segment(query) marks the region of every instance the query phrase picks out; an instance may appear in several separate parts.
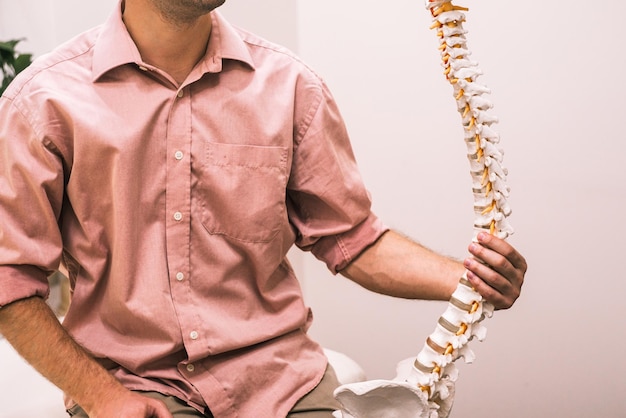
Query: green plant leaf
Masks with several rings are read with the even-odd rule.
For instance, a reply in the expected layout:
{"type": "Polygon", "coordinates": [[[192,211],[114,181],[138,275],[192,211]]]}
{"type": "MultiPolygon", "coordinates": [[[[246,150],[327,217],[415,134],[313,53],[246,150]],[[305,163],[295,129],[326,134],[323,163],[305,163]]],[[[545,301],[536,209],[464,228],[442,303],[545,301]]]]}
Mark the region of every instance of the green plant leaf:
{"type": "Polygon", "coordinates": [[[0,95],[4,92],[10,83],[13,79],[13,77],[11,76],[5,76],[0,87],[0,95]]]}
{"type": "Polygon", "coordinates": [[[12,53],[15,54],[15,48],[17,44],[25,39],[26,38],[19,38],[21,39],[16,39],[8,41],[0,41],[0,51],[7,51],[12,53]]]}
{"type": "Polygon", "coordinates": [[[32,61],[32,54],[20,54],[15,60],[14,64],[13,64],[15,71],[15,75],[19,74],[22,71],[30,65],[32,61]]]}
{"type": "Polygon", "coordinates": [[[23,38],[6,41],[0,42],[0,75],[2,79],[0,86],[0,94],[2,94],[17,74],[22,71],[32,63],[32,54],[19,54],[15,49],[18,43],[25,39],[23,38]]]}
{"type": "Polygon", "coordinates": [[[15,59],[15,53],[14,51],[0,50],[0,63],[5,64],[13,64],[13,63],[15,59]]]}

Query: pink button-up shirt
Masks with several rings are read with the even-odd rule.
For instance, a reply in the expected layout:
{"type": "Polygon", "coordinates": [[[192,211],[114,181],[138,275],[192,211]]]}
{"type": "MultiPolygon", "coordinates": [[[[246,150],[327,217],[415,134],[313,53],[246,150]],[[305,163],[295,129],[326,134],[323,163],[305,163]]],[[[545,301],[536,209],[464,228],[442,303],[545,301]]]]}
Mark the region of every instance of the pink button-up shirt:
{"type": "Polygon", "coordinates": [[[72,304],[63,324],[76,340],[129,388],[158,391],[179,397],[201,410],[207,406],[216,417],[281,417],[322,378],[326,361],[320,349],[305,333],[312,319],[285,253],[294,243],[324,261],[334,273],[344,267],[385,230],[370,210],[370,201],[357,170],[346,131],[333,99],[321,79],[288,51],[230,26],[217,12],[212,13],[213,27],[206,54],[181,86],[163,72],[143,62],[122,21],[120,7],[104,25],[79,36],[33,64],[9,88],[0,102],[0,306],[34,295],[47,296],[46,276],[63,262],[69,273],[73,289],[72,304]]]}

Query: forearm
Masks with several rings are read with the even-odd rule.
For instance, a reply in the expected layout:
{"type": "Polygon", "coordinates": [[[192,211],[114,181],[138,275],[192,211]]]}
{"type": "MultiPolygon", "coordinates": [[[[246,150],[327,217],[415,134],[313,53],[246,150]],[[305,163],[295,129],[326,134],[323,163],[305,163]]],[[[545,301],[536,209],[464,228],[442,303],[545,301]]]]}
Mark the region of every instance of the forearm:
{"type": "Polygon", "coordinates": [[[397,297],[413,299],[440,300],[448,300],[465,270],[462,263],[436,253],[393,231],[389,231],[345,268],[341,273],[362,286],[375,292],[397,297]]]}
{"type": "Polygon", "coordinates": [[[44,301],[39,296],[15,302],[0,309],[0,331],[22,357],[43,375],[88,411],[94,408],[96,404],[118,396],[126,391],[122,385],[92,358],[68,335],[44,301]]]}

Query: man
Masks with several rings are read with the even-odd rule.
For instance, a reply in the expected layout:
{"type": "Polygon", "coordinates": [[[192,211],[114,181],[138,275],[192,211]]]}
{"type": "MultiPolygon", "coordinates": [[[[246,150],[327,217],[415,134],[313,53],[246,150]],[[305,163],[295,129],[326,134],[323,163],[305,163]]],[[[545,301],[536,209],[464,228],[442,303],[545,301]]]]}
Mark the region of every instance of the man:
{"type": "Polygon", "coordinates": [[[215,10],[225,0],[124,0],[104,26],[89,31],[32,64],[0,99],[0,314],[0,331],[26,360],[66,393],[70,413],[78,417],[109,418],[212,416],[219,417],[328,417],[336,406],[331,398],[336,381],[319,346],[305,335],[311,319],[285,255],[293,243],[312,252],[330,267],[370,290],[398,297],[447,300],[466,267],[473,286],[498,308],[509,308],[519,295],[526,269],[525,259],[506,242],[485,234],[469,250],[482,263],[470,257],[462,264],[436,254],[384,227],[371,211],[369,198],[358,174],[343,122],[323,81],[287,51],[230,26],[215,10]],[[43,301],[47,291],[46,276],[62,262],[67,268],[73,288],[72,304],[62,328],[43,301]]]}

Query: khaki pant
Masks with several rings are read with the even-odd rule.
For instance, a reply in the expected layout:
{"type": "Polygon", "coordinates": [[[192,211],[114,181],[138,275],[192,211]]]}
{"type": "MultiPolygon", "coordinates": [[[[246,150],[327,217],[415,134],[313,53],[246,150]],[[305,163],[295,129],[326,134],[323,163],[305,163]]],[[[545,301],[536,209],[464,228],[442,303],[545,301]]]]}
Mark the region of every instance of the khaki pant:
{"type": "MultiPolygon", "coordinates": [[[[332,418],[332,412],[340,408],[333,396],[333,392],[339,385],[334,370],[329,365],[323,378],[318,386],[298,401],[286,418],[332,418]]],[[[156,392],[142,392],[143,395],[163,401],[175,418],[212,418],[212,414],[205,415],[176,398],[171,396],[166,396],[156,392]]],[[[88,418],[87,414],[77,405],[67,411],[72,418],[88,418]]]]}

